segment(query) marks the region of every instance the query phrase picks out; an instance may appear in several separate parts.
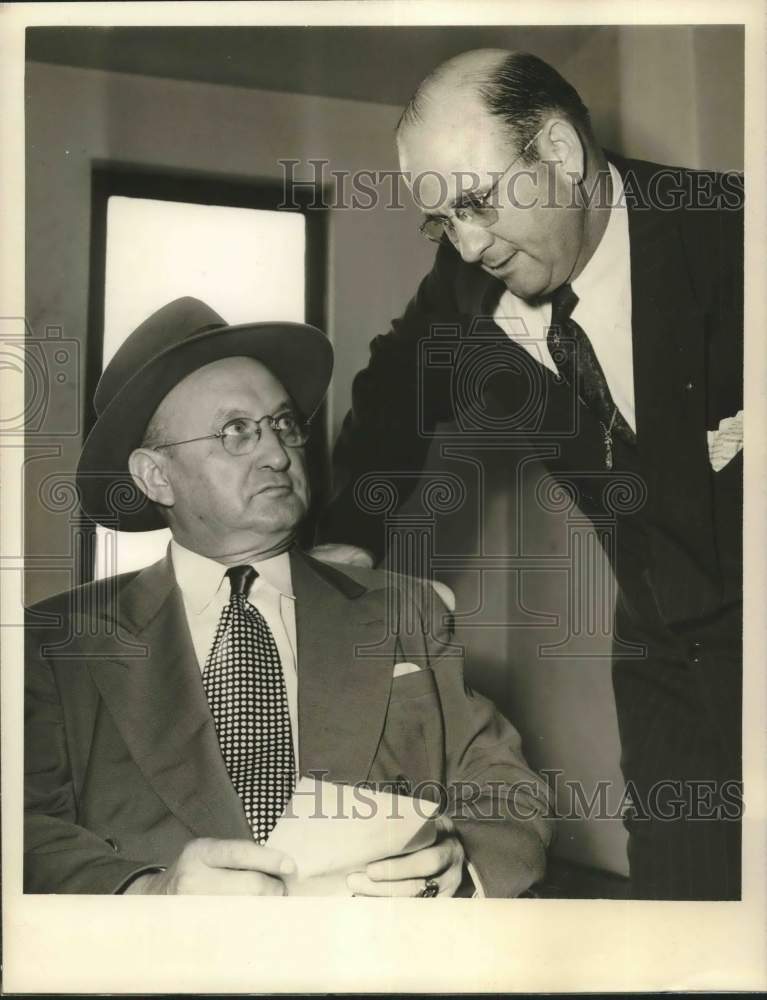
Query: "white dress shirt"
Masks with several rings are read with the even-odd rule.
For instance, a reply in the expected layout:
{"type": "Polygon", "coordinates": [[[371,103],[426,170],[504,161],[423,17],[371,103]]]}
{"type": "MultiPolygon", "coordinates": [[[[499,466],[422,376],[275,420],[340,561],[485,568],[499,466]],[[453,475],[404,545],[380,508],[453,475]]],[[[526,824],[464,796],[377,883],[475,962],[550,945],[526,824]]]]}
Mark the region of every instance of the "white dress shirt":
{"type": "MultiPolygon", "coordinates": [[[[280,658],[286,690],[297,774],[299,767],[296,616],[289,557],[287,553],[283,553],[252,564],[258,575],[251,588],[248,598],[249,603],[259,610],[272,631],[280,658]]],[[[181,591],[192,640],[200,670],[202,670],[211,649],[222,610],[228,604],[230,597],[230,585],[226,576],[227,566],[191,551],[171,540],[171,554],[176,580],[181,591]]]]}
{"type": "MultiPolygon", "coordinates": [[[[609,164],[612,187],[611,209],[607,226],[596,249],[580,274],[571,284],[579,300],[571,314],[588,336],[604,373],[613,400],[630,427],[636,432],[631,319],[632,311],[628,216],[621,177],[613,165],[609,164]]],[[[551,321],[551,302],[533,305],[505,289],[494,312],[494,320],[508,336],[529,352],[535,360],[557,373],[546,343],[546,334],[551,321]]]]}

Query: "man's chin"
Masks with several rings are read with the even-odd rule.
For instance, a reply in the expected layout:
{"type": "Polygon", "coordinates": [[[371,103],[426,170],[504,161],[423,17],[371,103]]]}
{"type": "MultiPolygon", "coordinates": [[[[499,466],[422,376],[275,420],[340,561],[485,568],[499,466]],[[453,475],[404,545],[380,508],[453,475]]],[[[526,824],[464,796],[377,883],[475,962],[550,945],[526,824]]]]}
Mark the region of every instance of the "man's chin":
{"type": "Polygon", "coordinates": [[[259,529],[267,528],[291,531],[297,529],[307,512],[307,503],[294,492],[286,492],[282,490],[267,490],[256,495],[253,499],[250,512],[253,527],[259,529]]]}
{"type": "Polygon", "coordinates": [[[538,274],[515,273],[506,277],[504,281],[505,286],[513,295],[524,300],[535,301],[546,297],[549,291],[549,283],[546,276],[538,274]]]}

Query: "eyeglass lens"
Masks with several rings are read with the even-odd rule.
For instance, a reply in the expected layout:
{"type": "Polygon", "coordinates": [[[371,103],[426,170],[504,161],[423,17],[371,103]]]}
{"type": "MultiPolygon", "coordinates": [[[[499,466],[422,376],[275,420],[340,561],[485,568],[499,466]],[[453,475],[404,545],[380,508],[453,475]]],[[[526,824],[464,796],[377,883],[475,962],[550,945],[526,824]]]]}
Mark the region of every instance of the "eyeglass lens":
{"type": "Polygon", "coordinates": [[[275,417],[267,416],[258,421],[251,418],[242,418],[231,421],[222,428],[221,436],[224,447],[231,455],[247,454],[254,450],[262,436],[261,421],[269,421],[271,428],[283,444],[290,447],[302,446],[308,440],[308,429],[293,413],[286,413],[275,417]]]}

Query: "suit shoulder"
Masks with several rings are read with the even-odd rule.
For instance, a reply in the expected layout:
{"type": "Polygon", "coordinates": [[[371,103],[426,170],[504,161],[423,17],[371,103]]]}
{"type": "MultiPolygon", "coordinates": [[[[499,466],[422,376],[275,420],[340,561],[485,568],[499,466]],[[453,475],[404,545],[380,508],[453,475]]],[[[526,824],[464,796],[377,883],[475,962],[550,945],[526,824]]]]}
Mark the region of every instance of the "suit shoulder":
{"type": "Polygon", "coordinates": [[[408,575],[396,573],[388,569],[363,567],[347,564],[322,562],[302,553],[303,558],[314,568],[317,573],[346,593],[350,597],[360,596],[367,591],[391,590],[398,594],[398,603],[414,605],[420,610],[429,607],[430,611],[444,613],[452,611],[452,592],[443,585],[432,586],[431,581],[408,575]]]}
{"type": "Polygon", "coordinates": [[[389,588],[401,590],[409,590],[416,594],[431,586],[430,581],[420,578],[395,572],[389,569],[364,567],[348,564],[332,564],[333,572],[345,577],[367,590],[375,590],[389,588]]]}
{"type": "Polygon", "coordinates": [[[320,575],[346,592],[348,596],[360,596],[364,591],[384,589],[388,586],[396,585],[397,574],[392,573],[384,569],[363,567],[345,563],[334,563],[321,561],[313,558],[304,553],[304,557],[320,575]]]}
{"type": "Polygon", "coordinates": [[[607,157],[616,167],[621,175],[628,208],[655,209],[665,212],[689,212],[699,216],[700,222],[709,223],[721,212],[736,215],[744,209],[744,180],[742,172],[709,170],[626,158],[608,152],[607,157]]]}
{"type": "Polygon", "coordinates": [[[453,634],[454,626],[455,597],[449,587],[441,583],[422,578],[381,569],[357,569],[359,573],[357,581],[368,589],[389,590],[394,595],[398,614],[406,616],[408,620],[419,619],[425,632],[444,642],[453,634]]]}
{"type": "Polygon", "coordinates": [[[87,582],[73,588],[59,592],[26,606],[27,624],[32,625],[49,615],[65,615],[88,608],[105,608],[114,602],[114,599],[142,570],[135,570],[87,582]]]}

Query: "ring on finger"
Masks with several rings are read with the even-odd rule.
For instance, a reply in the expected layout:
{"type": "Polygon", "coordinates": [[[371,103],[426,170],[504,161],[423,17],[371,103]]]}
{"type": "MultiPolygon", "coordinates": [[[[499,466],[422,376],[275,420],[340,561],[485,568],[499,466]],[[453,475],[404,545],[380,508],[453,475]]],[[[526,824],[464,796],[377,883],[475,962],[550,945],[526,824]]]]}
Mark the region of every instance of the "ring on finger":
{"type": "Polygon", "coordinates": [[[439,885],[437,881],[431,877],[425,880],[424,888],[416,894],[416,898],[432,898],[437,896],[439,892],[439,885]]]}

